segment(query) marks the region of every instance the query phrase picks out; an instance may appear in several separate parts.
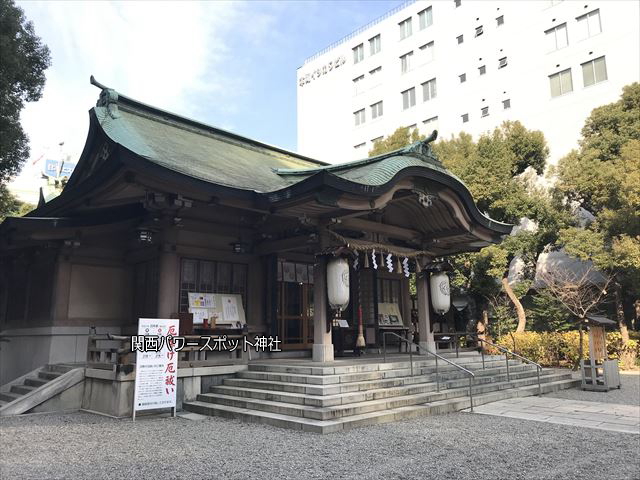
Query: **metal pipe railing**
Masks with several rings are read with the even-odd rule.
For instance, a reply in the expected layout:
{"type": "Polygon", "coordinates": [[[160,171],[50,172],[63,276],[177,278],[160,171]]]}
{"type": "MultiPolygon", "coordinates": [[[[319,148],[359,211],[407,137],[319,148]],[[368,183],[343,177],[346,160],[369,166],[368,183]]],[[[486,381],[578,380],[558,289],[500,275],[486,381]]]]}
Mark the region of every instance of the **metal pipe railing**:
{"type": "Polygon", "coordinates": [[[429,350],[399,335],[394,332],[387,331],[383,333],[383,359],[386,364],[386,335],[393,335],[403,342],[407,343],[410,357],[410,365],[411,377],[414,371],[413,366],[412,346],[416,346],[420,350],[435,357],[435,365],[436,369],[435,373],[436,377],[437,393],[440,389],[438,359],[442,360],[467,374],[469,379],[469,387],[470,411],[473,412],[473,386],[475,374],[469,370],[449,360],[444,357],[429,350]]]}
{"type": "MultiPolygon", "coordinates": [[[[507,381],[510,381],[510,374],[509,355],[518,358],[527,363],[535,365],[537,369],[538,391],[538,396],[542,395],[540,373],[543,367],[536,362],[507,349],[507,348],[494,344],[484,339],[480,338],[478,333],[474,332],[444,332],[436,335],[442,336],[453,337],[454,339],[456,350],[456,357],[459,357],[459,341],[460,337],[467,336],[474,337],[476,341],[492,346],[505,354],[507,381]]],[[[480,352],[482,357],[483,370],[486,369],[485,364],[484,348],[480,348],[480,352]]],[[[443,341],[436,341],[436,343],[450,343],[448,339],[443,341]]]]}

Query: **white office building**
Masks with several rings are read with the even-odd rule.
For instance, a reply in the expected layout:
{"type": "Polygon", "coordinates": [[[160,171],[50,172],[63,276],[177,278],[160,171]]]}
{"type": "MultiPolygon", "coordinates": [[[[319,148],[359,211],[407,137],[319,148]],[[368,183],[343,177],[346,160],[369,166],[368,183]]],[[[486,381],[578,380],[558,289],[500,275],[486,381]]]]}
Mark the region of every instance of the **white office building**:
{"type": "Polygon", "coordinates": [[[617,100],[624,85],[638,81],[640,66],[639,1],[491,1],[449,0],[407,2],[308,59],[297,71],[298,113],[298,149],[300,153],[332,162],[339,162],[366,157],[375,140],[388,135],[401,126],[412,126],[427,134],[436,128],[443,139],[464,131],[476,136],[499,125],[505,120],[520,120],[527,128],[542,130],[549,144],[552,163],[576,146],[585,119],[594,107],[617,100]]]}

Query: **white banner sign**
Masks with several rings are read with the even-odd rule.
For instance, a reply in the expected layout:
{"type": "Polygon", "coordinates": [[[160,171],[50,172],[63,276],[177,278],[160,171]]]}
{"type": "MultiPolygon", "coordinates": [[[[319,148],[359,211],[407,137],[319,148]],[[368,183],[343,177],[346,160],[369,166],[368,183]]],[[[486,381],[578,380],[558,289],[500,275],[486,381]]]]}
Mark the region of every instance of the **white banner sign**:
{"type": "Polygon", "coordinates": [[[143,410],[163,408],[175,408],[176,404],[178,353],[169,350],[167,343],[167,335],[178,336],[179,328],[179,319],[152,319],[140,318],[139,323],[138,336],[144,336],[145,348],[136,351],[136,368],[134,406],[134,410],[143,410]]]}

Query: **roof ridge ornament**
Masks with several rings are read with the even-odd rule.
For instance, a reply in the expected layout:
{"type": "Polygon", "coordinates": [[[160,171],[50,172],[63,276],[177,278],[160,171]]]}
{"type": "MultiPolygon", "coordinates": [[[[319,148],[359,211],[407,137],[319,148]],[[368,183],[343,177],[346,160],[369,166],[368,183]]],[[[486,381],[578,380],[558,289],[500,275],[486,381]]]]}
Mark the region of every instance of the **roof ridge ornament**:
{"type": "Polygon", "coordinates": [[[114,119],[121,117],[118,110],[118,93],[113,89],[109,88],[102,84],[97,81],[92,74],[90,78],[90,83],[95,86],[96,86],[102,90],[100,94],[99,98],[96,104],[97,107],[105,107],[110,117],[114,119]]]}
{"type": "Polygon", "coordinates": [[[437,157],[432,150],[430,143],[434,142],[437,138],[438,134],[437,130],[433,130],[431,134],[428,138],[416,142],[408,146],[401,150],[401,153],[406,154],[417,156],[424,161],[428,161],[423,157],[429,157],[435,161],[439,161],[437,157]]]}

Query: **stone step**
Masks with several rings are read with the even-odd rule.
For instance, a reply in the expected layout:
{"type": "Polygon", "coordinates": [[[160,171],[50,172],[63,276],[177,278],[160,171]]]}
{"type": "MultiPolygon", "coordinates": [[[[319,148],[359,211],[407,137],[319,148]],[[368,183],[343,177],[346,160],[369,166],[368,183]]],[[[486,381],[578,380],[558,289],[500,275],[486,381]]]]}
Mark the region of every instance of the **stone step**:
{"type": "Polygon", "coordinates": [[[42,370],[38,372],[38,377],[47,381],[52,380],[63,374],[59,372],[54,372],[43,370],[42,370]]]}
{"type": "Polygon", "coordinates": [[[8,403],[9,403],[15,400],[21,396],[21,394],[9,392],[3,392],[5,393],[0,393],[0,400],[2,400],[8,403]]]}
{"type": "MultiPolygon", "coordinates": [[[[225,379],[223,385],[261,389],[276,390],[293,393],[300,393],[312,395],[331,395],[342,393],[353,392],[378,388],[397,386],[421,382],[429,382],[432,374],[430,370],[425,370],[424,374],[410,377],[410,370],[403,376],[390,375],[386,378],[380,378],[355,382],[322,385],[318,384],[299,383],[289,381],[290,376],[273,377],[263,372],[240,373],[237,378],[225,379]],[[273,378],[287,378],[287,381],[275,380],[273,378]]],[[[439,370],[442,379],[466,377],[466,374],[449,365],[444,365],[439,370]]],[[[505,367],[505,361],[497,361],[495,362],[485,362],[487,369],[497,367],[505,367]]],[[[482,363],[468,364],[468,368],[475,372],[483,372],[482,363]]],[[[519,361],[513,360],[509,363],[515,368],[522,365],[519,361]]]]}
{"type": "Polygon", "coordinates": [[[20,394],[18,395],[23,395],[29,393],[37,388],[38,387],[26,385],[13,385],[10,390],[13,393],[20,394]]]}
{"type": "Polygon", "coordinates": [[[26,378],[23,383],[27,386],[39,387],[45,384],[49,381],[48,379],[36,378],[26,378]]]}
{"type": "MultiPolygon", "coordinates": [[[[410,363],[407,356],[406,359],[400,360],[391,358],[389,362],[366,363],[353,365],[337,366],[320,366],[287,364],[255,363],[248,364],[248,371],[300,375],[327,375],[370,372],[399,369],[410,369],[410,363]]],[[[458,358],[454,356],[448,359],[458,364],[463,365],[469,363],[481,363],[482,359],[480,355],[476,353],[473,355],[462,355],[458,358]]],[[[435,366],[435,359],[431,356],[423,356],[415,354],[414,357],[414,368],[435,366]]],[[[485,362],[504,360],[504,356],[500,355],[493,356],[485,355],[485,362]]],[[[444,366],[447,363],[441,360],[438,362],[444,366]]]]}
{"type": "MultiPolygon", "coordinates": [[[[393,383],[371,382],[364,382],[364,386],[372,388],[329,395],[313,395],[305,392],[306,386],[301,384],[298,392],[290,392],[269,388],[275,385],[264,384],[260,381],[248,381],[227,379],[224,385],[211,387],[209,392],[233,396],[317,406],[331,406],[402,395],[413,393],[422,393],[436,390],[435,375],[417,377],[405,377],[401,379],[393,379],[393,383]]],[[[465,385],[468,381],[465,372],[451,372],[446,376],[441,374],[441,388],[449,388],[465,385]]],[[[475,381],[479,383],[490,381],[492,376],[503,374],[507,371],[505,367],[501,367],[479,371],[475,381]]],[[[522,374],[535,375],[535,367],[520,364],[510,368],[513,377],[522,374]]]]}
{"type": "MultiPolygon", "coordinates": [[[[364,426],[413,418],[428,415],[452,412],[469,408],[470,402],[466,395],[420,405],[404,406],[388,410],[365,413],[344,418],[329,420],[318,420],[247,409],[224,405],[220,405],[199,401],[189,402],[184,404],[185,409],[201,414],[222,416],[228,418],[233,418],[248,422],[262,423],[280,427],[319,433],[331,433],[364,426]]],[[[537,385],[501,390],[479,395],[474,397],[474,405],[479,405],[503,399],[536,394],[538,389],[537,385]]],[[[544,383],[541,388],[544,394],[567,388],[572,388],[579,385],[581,381],[568,379],[544,383]]]]}
{"type": "MultiPolygon", "coordinates": [[[[237,377],[242,379],[270,381],[275,382],[314,385],[333,385],[394,378],[401,377],[407,377],[411,375],[411,369],[403,362],[407,367],[393,368],[397,364],[378,364],[384,366],[390,365],[390,368],[362,372],[335,374],[317,374],[279,373],[264,371],[255,371],[251,370],[238,372],[237,377]]],[[[435,372],[435,362],[427,363],[422,366],[414,365],[414,374],[426,374],[435,372]]],[[[471,370],[482,369],[482,365],[481,361],[469,361],[458,365],[471,370]]],[[[458,371],[455,366],[441,362],[438,366],[438,372],[458,371]]],[[[485,366],[490,367],[494,366],[505,365],[504,357],[502,360],[485,361],[485,366]]],[[[521,362],[513,360],[509,364],[517,365],[521,362]]]]}
{"type": "MultiPolygon", "coordinates": [[[[354,403],[324,407],[296,404],[246,397],[240,397],[214,393],[198,395],[196,400],[246,409],[267,411],[273,413],[323,420],[327,420],[377,411],[430,402],[457,396],[468,389],[463,387],[459,388],[446,389],[438,393],[428,392],[362,401],[354,403]]],[[[479,394],[491,391],[537,384],[537,376],[528,376],[524,378],[512,378],[511,382],[503,381],[493,382],[491,377],[487,377],[488,383],[473,385],[473,392],[479,394]]],[[[540,377],[542,383],[565,379],[572,375],[551,373],[540,377]]]]}
{"type": "Polygon", "coordinates": [[[66,373],[79,366],[81,365],[79,364],[75,365],[71,364],[48,364],[44,367],[46,371],[59,373],[61,374],[66,373]]]}

